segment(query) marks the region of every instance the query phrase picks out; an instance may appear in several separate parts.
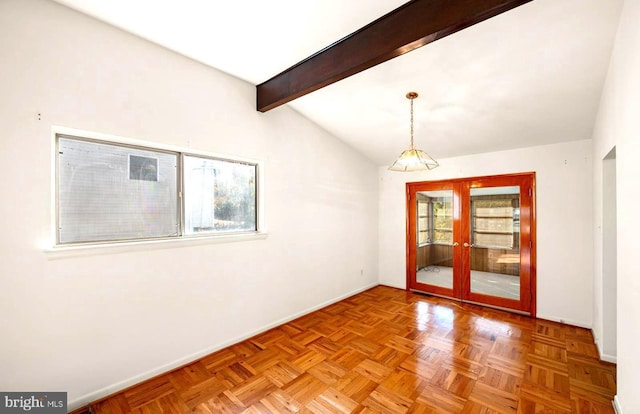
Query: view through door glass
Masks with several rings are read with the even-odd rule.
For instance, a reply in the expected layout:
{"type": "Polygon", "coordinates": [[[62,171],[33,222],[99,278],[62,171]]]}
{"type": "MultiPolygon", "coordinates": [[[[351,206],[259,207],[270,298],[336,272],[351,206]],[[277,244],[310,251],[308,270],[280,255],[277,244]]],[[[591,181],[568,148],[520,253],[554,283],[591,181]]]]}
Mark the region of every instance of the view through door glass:
{"type": "Polygon", "coordinates": [[[520,300],[520,188],[515,186],[496,187],[470,188],[470,235],[471,245],[466,247],[470,247],[471,252],[470,263],[470,292],[516,300],[520,300]]]}
{"type": "Polygon", "coordinates": [[[447,190],[418,192],[416,197],[417,201],[417,221],[416,238],[417,243],[416,254],[416,282],[449,289],[453,289],[453,190],[447,190]]]}
{"type": "Polygon", "coordinates": [[[462,178],[449,180],[407,183],[407,251],[406,272],[408,289],[429,294],[457,299],[462,301],[509,309],[534,315],[536,311],[535,292],[535,173],[520,173],[506,175],[462,178]]]}

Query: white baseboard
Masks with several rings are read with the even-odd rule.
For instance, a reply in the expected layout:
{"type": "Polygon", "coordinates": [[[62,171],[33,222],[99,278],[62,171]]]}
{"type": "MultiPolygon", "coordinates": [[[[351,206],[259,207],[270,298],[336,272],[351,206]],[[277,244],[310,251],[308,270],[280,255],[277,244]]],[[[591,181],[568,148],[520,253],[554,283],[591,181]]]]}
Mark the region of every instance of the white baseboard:
{"type": "Polygon", "coordinates": [[[250,338],[268,330],[320,309],[367,290],[379,285],[380,283],[376,282],[354,290],[347,293],[286,317],[240,336],[225,342],[197,352],[133,377],[84,395],[68,402],[68,410],[71,411],[90,404],[98,400],[154,377],[190,363],[224,348],[250,338]]]}
{"type": "Polygon", "coordinates": [[[379,284],[383,286],[399,289],[404,290],[406,290],[406,286],[405,285],[399,286],[401,285],[397,285],[388,281],[380,280],[379,284]]]}
{"type": "Polygon", "coordinates": [[[592,337],[593,335],[595,345],[600,359],[603,360],[603,354],[602,350],[601,343],[600,339],[596,337],[594,330],[592,328],[592,337]]]}
{"type": "Polygon", "coordinates": [[[543,319],[556,322],[574,326],[592,330],[592,326],[586,323],[558,317],[552,315],[548,315],[542,314],[538,312],[536,317],[539,319],[543,319]]]}
{"type": "Polygon", "coordinates": [[[615,356],[603,353],[601,347],[601,341],[596,336],[592,329],[592,334],[594,338],[594,340],[598,353],[600,360],[616,364],[617,362],[617,357],[615,356]]]}
{"type": "Polygon", "coordinates": [[[617,414],[623,414],[623,412],[619,402],[619,400],[617,394],[614,398],[613,402],[613,406],[616,413],[617,414]]]}

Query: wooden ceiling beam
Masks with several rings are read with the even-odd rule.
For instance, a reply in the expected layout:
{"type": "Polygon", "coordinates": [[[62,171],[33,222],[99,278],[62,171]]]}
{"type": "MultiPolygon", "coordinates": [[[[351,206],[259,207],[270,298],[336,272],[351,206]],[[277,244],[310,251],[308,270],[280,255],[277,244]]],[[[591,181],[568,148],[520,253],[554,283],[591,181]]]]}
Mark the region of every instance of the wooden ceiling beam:
{"type": "Polygon", "coordinates": [[[263,83],[257,86],[257,110],[264,112],[391,59],[533,0],[413,0],[309,57],[263,83]]]}

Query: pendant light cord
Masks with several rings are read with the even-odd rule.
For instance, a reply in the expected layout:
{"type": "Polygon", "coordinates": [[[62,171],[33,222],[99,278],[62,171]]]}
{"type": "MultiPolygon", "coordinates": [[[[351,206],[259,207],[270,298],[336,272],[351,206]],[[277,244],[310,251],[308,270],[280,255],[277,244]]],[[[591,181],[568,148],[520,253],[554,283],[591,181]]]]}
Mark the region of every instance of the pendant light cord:
{"type": "Polygon", "coordinates": [[[413,151],[414,147],[414,117],[413,102],[414,98],[410,98],[410,147],[413,151]]]}

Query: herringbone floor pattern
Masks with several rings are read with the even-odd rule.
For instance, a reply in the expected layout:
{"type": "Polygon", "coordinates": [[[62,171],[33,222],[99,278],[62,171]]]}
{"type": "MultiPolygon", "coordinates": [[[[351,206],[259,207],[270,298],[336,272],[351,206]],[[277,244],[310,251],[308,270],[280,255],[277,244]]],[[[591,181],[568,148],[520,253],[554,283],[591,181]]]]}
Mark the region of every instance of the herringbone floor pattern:
{"type": "Polygon", "coordinates": [[[615,393],[616,365],[599,362],[590,331],[583,329],[379,286],[203,358],[186,367],[153,379],[93,405],[92,412],[97,413],[454,413],[488,414],[495,413],[613,413],[611,401],[615,393]]]}

